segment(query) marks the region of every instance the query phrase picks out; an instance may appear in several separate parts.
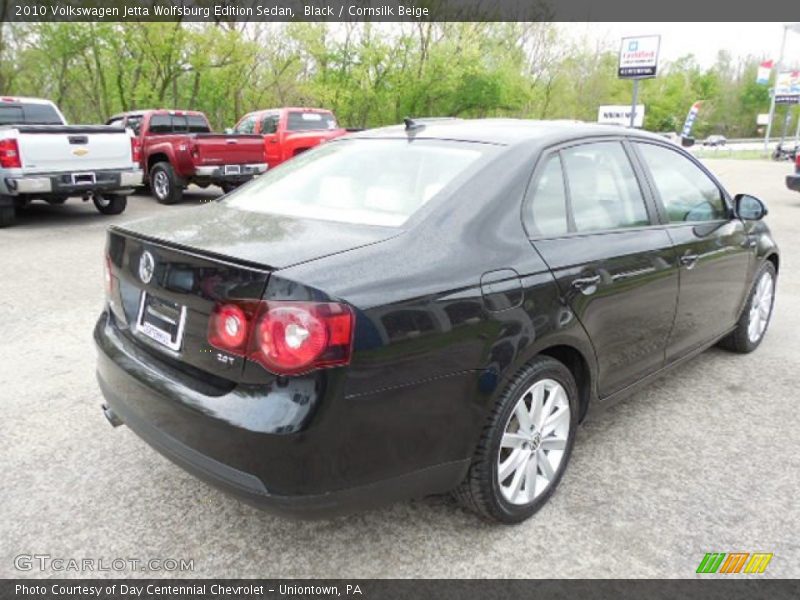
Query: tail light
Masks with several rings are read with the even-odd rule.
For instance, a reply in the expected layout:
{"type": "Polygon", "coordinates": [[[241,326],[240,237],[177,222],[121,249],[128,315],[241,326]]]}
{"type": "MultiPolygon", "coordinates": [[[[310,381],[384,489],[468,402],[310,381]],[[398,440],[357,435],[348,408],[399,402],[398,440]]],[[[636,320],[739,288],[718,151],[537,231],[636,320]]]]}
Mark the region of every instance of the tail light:
{"type": "Polygon", "coordinates": [[[798,151],[796,155],[795,164],[796,162],[796,169],[799,173],[800,171],[800,151],[798,151]]]}
{"type": "Polygon", "coordinates": [[[263,301],[261,302],[228,303],[216,306],[209,321],[208,340],[210,345],[230,353],[246,357],[261,364],[269,371],[279,375],[289,375],[307,372],[315,369],[350,364],[355,317],[351,308],[345,304],[289,301],[263,301]]]}
{"type": "Polygon", "coordinates": [[[131,154],[133,163],[138,164],[141,162],[142,155],[141,148],[141,140],[137,137],[134,136],[130,138],[131,142],[131,154]]]}
{"type": "Polygon", "coordinates": [[[16,139],[2,139],[0,142],[0,165],[4,168],[22,168],[21,159],[19,154],[18,143],[16,139]]]}

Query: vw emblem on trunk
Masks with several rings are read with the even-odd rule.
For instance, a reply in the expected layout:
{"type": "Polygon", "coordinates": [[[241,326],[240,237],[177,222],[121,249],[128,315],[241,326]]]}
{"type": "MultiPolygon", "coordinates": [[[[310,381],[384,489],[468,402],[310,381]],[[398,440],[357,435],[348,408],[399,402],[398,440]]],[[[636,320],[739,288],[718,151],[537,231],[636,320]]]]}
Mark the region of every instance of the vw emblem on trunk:
{"type": "Polygon", "coordinates": [[[148,251],[144,251],[140,258],[138,272],[140,278],[143,283],[148,284],[151,280],[153,276],[155,268],[155,262],[152,254],[148,251]]]}

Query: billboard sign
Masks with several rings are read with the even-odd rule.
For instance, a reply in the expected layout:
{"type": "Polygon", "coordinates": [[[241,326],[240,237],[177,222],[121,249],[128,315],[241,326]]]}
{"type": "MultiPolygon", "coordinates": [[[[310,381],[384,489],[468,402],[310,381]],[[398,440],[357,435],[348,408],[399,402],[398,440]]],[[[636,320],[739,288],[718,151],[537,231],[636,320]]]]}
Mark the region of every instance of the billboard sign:
{"type": "Polygon", "coordinates": [[[619,56],[618,78],[639,79],[656,77],[657,71],[660,40],[660,35],[651,35],[649,36],[628,37],[622,38],[619,56]]]}
{"type": "MultiPolygon", "coordinates": [[[[597,122],[603,124],[612,124],[628,126],[630,122],[632,107],[629,105],[607,105],[599,107],[597,122]]],[[[645,111],[645,105],[639,104],[636,108],[636,112],[634,122],[634,127],[640,128],[643,126],[645,111]]]]}
{"type": "Polygon", "coordinates": [[[775,98],[776,104],[796,104],[800,103],[800,71],[783,71],[778,73],[775,88],[775,98]]]}
{"type": "Polygon", "coordinates": [[[773,60],[768,60],[761,63],[760,64],[757,70],[757,76],[756,83],[763,85],[768,85],[770,77],[773,66],[773,60]]]}

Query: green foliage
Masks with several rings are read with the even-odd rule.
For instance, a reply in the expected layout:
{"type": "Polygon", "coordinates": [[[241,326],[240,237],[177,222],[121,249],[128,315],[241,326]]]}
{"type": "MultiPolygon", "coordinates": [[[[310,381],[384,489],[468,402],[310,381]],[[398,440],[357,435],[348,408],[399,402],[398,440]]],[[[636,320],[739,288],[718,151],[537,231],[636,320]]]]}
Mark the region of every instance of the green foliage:
{"type": "MultiPolygon", "coordinates": [[[[617,78],[615,49],[582,41],[566,45],[553,23],[293,23],[289,24],[107,23],[32,23],[0,25],[0,91],[5,94],[40,96],[55,100],[72,122],[100,122],[117,112],[138,108],[161,107],[204,110],[216,128],[231,126],[247,111],[275,106],[308,105],[331,107],[347,127],[370,127],[399,122],[404,116],[430,116],[562,118],[596,121],[598,105],[630,103],[631,83],[617,78]]],[[[640,99],[646,106],[645,128],[660,131],[679,131],[690,105],[697,100],[705,101],[694,134],[722,133],[730,137],[755,135],[755,115],[768,109],[769,98],[766,87],[755,84],[757,57],[736,63],[722,51],[714,67],[703,70],[691,55],[662,66],[658,78],[641,82],[640,99]]]]}

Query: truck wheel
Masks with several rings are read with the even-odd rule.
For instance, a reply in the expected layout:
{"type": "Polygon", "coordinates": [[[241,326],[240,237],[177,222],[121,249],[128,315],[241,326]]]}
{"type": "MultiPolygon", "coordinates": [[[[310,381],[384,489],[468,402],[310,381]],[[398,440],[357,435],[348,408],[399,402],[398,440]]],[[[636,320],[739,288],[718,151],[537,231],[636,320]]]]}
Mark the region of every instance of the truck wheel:
{"type": "Polygon", "coordinates": [[[14,224],[16,214],[16,210],[14,206],[2,206],[0,209],[0,228],[8,227],[14,224]]]}
{"type": "Polygon", "coordinates": [[[94,196],[93,201],[95,206],[99,212],[105,215],[114,215],[121,214],[125,209],[127,204],[127,200],[126,196],[110,194],[100,196],[94,196]]]}
{"type": "Polygon", "coordinates": [[[178,181],[173,168],[168,162],[158,162],[150,169],[150,187],[157,201],[162,204],[174,204],[181,200],[183,192],[181,184],[178,181]]]}

